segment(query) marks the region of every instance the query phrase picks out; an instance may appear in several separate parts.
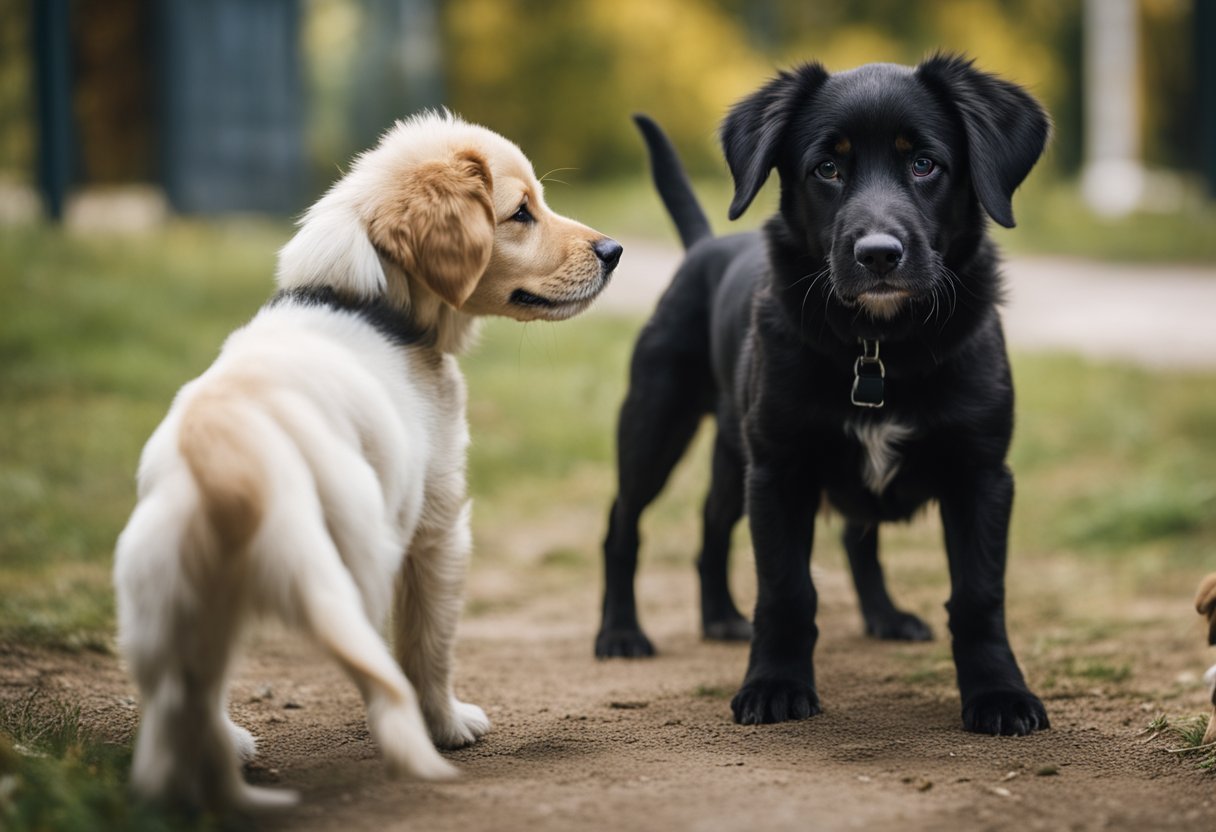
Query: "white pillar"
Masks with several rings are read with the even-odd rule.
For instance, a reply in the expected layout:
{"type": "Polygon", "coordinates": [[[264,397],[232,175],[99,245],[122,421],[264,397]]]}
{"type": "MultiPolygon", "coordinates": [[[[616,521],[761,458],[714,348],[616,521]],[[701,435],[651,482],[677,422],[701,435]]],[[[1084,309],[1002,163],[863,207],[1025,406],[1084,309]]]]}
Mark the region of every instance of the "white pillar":
{"type": "Polygon", "coordinates": [[[1084,47],[1085,150],[1081,184],[1083,197],[1095,213],[1112,217],[1128,214],[1140,204],[1145,186],[1145,172],[1141,163],[1137,87],[1139,75],[1138,14],[1137,0],[1085,0],[1083,25],[1084,47]]]}

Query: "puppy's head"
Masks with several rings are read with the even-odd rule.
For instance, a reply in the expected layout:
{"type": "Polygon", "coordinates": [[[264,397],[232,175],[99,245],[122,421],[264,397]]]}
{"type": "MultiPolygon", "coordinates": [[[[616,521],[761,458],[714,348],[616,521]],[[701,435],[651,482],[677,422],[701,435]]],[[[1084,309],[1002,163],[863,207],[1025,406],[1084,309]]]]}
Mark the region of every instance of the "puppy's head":
{"type": "Polygon", "coordinates": [[[543,189],[527,159],[515,145],[491,131],[446,114],[426,114],[394,125],[374,148],[359,156],[348,173],[306,213],[298,233],[280,253],[278,278],[281,289],[323,285],[343,294],[366,298],[386,296],[424,320],[441,317],[444,308],[477,315],[504,315],[522,320],[567,318],[585,309],[607,283],[622,251],[618,243],[583,225],[552,212],[543,201],[543,189]]]}
{"type": "Polygon", "coordinates": [[[878,63],[833,75],[814,63],[781,74],[733,108],[722,126],[722,144],[736,185],[730,215],[733,220],[744,212],[774,167],[782,182],[781,215],[787,236],[809,257],[808,273],[825,272],[827,302],[866,313],[871,322],[899,328],[896,319],[907,319],[957,292],[951,267],[959,268],[978,247],[984,233],[983,211],[1003,226],[1012,227],[1011,196],[1042,153],[1050,128],[1045,111],[1021,88],[975,69],[970,60],[938,55],[913,68],[878,63]]]}

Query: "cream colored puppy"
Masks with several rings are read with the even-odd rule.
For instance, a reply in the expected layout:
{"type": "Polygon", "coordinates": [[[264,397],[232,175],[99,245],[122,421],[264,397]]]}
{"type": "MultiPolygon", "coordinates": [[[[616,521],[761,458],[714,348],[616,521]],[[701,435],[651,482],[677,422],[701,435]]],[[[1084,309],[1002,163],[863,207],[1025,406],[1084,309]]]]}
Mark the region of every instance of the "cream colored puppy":
{"type": "Polygon", "coordinates": [[[518,148],[495,133],[448,115],[427,114],[399,123],[307,212],[295,237],[279,252],[278,293],[246,326],[230,335],[214,365],[183,387],[142,453],[137,505],[118,542],[115,567],[120,647],[141,689],[142,718],[134,753],[132,784],[140,795],[206,805],[254,808],[290,804],[294,793],[248,786],[240,774],[240,759],[252,756],[255,742],[226,714],[226,679],[241,629],[257,617],[277,618],[309,635],[342,665],[364,695],[370,729],[389,769],[427,778],[444,778],[456,772],[435,750],[471,744],[490,727],[483,710],[454,697],[450,659],[471,543],[465,477],[466,446],[465,387],[454,356],[470,341],[476,315],[504,315],[522,320],[567,318],[585,309],[603,288],[622,251],[617,242],[549,210],[531,166],[518,148]],[[380,628],[392,618],[394,661],[380,628]]]}

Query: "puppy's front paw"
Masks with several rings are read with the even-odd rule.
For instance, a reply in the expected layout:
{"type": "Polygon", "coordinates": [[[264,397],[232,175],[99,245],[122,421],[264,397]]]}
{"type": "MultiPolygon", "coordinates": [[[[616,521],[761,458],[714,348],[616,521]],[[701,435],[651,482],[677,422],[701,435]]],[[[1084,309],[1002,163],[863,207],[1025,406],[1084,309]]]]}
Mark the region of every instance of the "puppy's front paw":
{"type": "Polygon", "coordinates": [[[234,723],[229,719],[227,724],[228,732],[236,752],[242,763],[249,763],[256,757],[256,739],[248,730],[234,723]]]}
{"type": "Polygon", "coordinates": [[[1012,689],[983,692],[972,696],[963,703],[963,721],[965,730],[973,732],[994,735],[1021,736],[1051,727],[1043,703],[1029,691],[1012,689]]]}
{"type": "Polygon", "coordinates": [[[453,699],[451,704],[450,715],[440,723],[430,726],[430,733],[437,747],[448,749],[460,748],[471,744],[489,731],[491,724],[485,712],[478,706],[453,699]]]}
{"type": "Polygon", "coordinates": [[[651,642],[641,630],[636,628],[620,629],[602,629],[597,636],[595,646],[595,654],[597,658],[633,658],[650,657],[655,655],[655,650],[651,642]]]}
{"type": "Polygon", "coordinates": [[[740,724],[762,724],[805,719],[820,713],[821,709],[818,696],[813,686],[801,681],[761,679],[746,683],[734,697],[731,704],[735,721],[740,724]]]}
{"type": "Polygon", "coordinates": [[[867,615],[865,618],[866,634],[880,640],[907,641],[931,641],[933,637],[932,629],[916,615],[898,610],[893,610],[886,613],[867,615]]]}

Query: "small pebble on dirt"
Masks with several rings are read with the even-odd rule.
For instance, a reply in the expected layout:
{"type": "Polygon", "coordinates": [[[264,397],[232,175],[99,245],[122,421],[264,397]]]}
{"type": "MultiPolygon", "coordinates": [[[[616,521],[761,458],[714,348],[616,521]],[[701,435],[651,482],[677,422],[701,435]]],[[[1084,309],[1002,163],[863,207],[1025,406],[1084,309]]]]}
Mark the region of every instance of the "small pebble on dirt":
{"type": "Polygon", "coordinates": [[[648,707],[649,703],[645,701],[613,701],[609,703],[609,708],[627,710],[640,709],[648,707]]]}
{"type": "Polygon", "coordinates": [[[282,707],[289,710],[302,709],[303,705],[297,701],[293,699],[289,699],[284,702],[282,707]]]}
{"type": "Polygon", "coordinates": [[[256,690],[249,700],[250,703],[255,703],[271,699],[273,698],[273,689],[268,685],[264,685],[256,690]]]}
{"type": "Polygon", "coordinates": [[[1049,764],[1039,767],[1035,772],[1037,776],[1054,776],[1059,774],[1059,767],[1053,764],[1049,764]]]}

